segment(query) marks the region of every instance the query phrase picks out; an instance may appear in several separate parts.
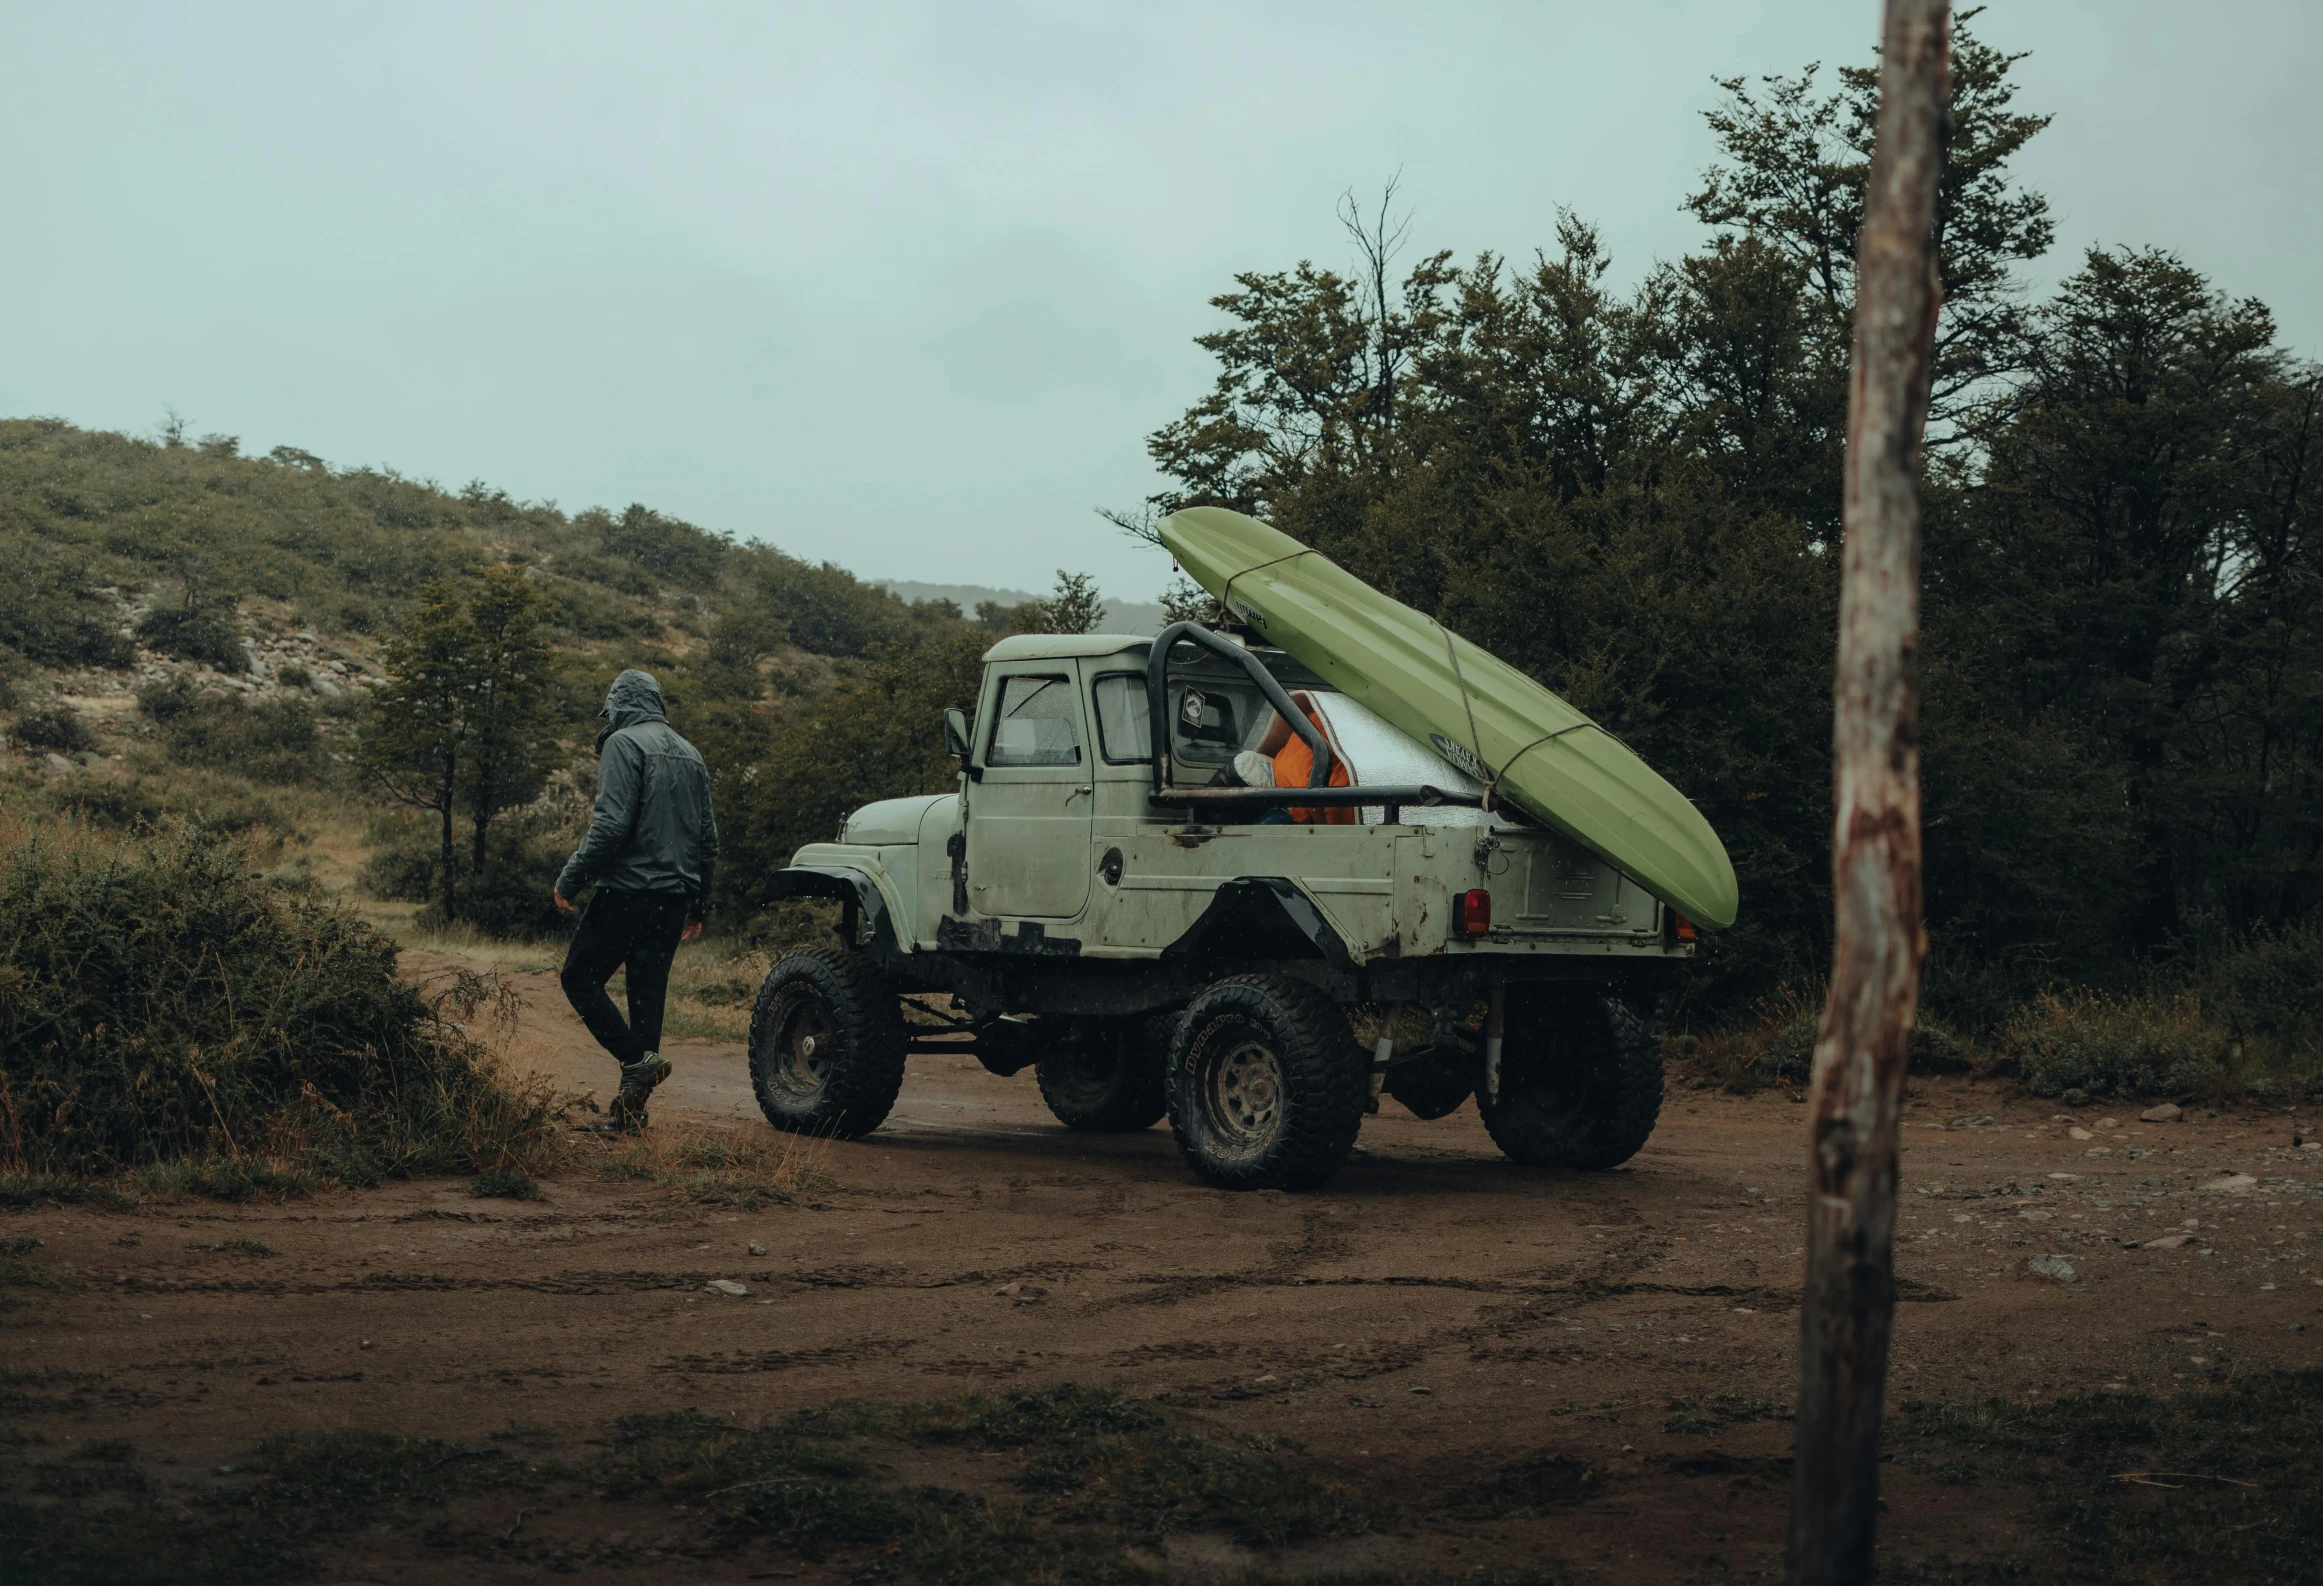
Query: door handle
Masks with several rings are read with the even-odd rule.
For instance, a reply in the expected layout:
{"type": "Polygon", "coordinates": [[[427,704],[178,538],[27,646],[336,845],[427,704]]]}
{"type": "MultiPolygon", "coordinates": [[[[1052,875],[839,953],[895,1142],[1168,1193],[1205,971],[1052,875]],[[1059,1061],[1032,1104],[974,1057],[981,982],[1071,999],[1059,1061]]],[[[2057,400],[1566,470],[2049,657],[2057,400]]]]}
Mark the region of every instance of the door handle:
{"type": "Polygon", "coordinates": [[[1093,784],[1082,784],[1072,789],[1068,794],[1067,802],[1069,803],[1074,797],[1086,795],[1093,795],[1093,784]]]}

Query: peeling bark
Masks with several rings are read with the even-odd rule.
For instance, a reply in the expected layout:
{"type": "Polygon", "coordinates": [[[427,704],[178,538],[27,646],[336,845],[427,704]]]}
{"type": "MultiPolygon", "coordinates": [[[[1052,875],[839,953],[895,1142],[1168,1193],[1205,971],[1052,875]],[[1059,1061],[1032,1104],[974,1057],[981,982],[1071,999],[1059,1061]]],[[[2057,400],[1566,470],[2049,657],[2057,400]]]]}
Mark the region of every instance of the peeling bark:
{"type": "Polygon", "coordinates": [[[1869,1582],[1873,1578],[1880,1426],[1893,1306],[1892,1244],[1900,1103],[1926,942],[1922,919],[1918,742],[1919,512],[1916,485],[1929,402],[1934,334],[1940,302],[1933,233],[1949,96],[1949,0],[1886,0],[1878,118],[1858,263],[1844,502],[1845,544],[1834,702],[1834,962],[1829,998],[1817,1043],[1811,1106],[1810,1184],[1789,1578],[1800,1586],[1869,1582]]]}

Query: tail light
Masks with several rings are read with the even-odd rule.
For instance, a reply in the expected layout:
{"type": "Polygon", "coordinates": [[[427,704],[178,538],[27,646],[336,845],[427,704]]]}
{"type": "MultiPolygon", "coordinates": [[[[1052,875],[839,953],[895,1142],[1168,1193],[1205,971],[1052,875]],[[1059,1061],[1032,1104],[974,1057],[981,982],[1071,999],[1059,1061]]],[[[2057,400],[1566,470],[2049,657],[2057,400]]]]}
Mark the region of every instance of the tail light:
{"type": "Polygon", "coordinates": [[[1693,943],[1698,940],[1697,931],[1693,923],[1684,916],[1673,912],[1673,934],[1675,940],[1684,943],[1693,943]]]}
{"type": "Polygon", "coordinates": [[[1455,914],[1457,929],[1463,936],[1480,936],[1487,934],[1491,927],[1491,894],[1487,889],[1478,888],[1466,891],[1458,896],[1455,914]]]}

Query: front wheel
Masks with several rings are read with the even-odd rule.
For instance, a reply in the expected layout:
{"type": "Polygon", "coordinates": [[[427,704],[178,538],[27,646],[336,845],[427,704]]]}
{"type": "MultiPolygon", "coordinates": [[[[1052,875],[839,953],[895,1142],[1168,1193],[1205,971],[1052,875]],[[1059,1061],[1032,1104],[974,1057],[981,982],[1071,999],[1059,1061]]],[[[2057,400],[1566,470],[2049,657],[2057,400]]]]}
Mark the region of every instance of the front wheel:
{"type": "Polygon", "coordinates": [[[1188,1162],[1204,1180],[1223,1189],[1314,1188],[1335,1173],[1352,1151],[1369,1096],[1365,1058],[1340,1007],[1310,983],[1282,976],[1251,975],[1216,982],[1195,997],[1176,1027],[1168,1067],[1168,1108],[1174,1137],[1188,1162]]]}
{"type": "Polygon", "coordinates": [[[1621,998],[1596,988],[1540,989],[1520,999],[1512,987],[1497,1087],[1479,1086],[1476,1099],[1489,1134],[1507,1157],[1524,1165],[1604,1170],[1620,1165],[1641,1149],[1656,1125],[1664,1088],[1658,1021],[1621,998]]]}
{"type": "Polygon", "coordinates": [[[898,995],[888,977],[859,953],[826,948],[792,953],[777,963],[763,982],[754,1005],[749,1034],[749,1062],[755,1094],[769,1123],[785,1131],[855,1138],[879,1127],[898,1096],[905,1066],[906,1037],[898,995]]]}

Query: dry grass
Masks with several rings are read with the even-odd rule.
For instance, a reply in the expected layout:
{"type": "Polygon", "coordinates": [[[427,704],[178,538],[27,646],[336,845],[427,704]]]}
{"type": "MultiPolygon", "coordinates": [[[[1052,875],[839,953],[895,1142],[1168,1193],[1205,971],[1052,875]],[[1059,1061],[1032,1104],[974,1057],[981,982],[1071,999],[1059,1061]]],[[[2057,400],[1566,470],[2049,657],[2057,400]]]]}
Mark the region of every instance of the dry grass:
{"type": "Polygon", "coordinates": [[[640,1135],[594,1141],[582,1148],[582,1161],[606,1181],[639,1183],[682,1195],[696,1203],[752,1210],[769,1203],[787,1203],[833,1183],[825,1169],[826,1141],[753,1126],[731,1127],[681,1124],[653,1126],[640,1135]]]}
{"type": "MultiPolygon", "coordinates": [[[[778,955],[729,938],[707,937],[680,949],[670,975],[664,1022],[664,1036],[740,1043],[746,1038],[751,1008],[760,983],[778,955]]],[[[404,950],[430,952],[463,958],[495,973],[556,971],[563,963],[565,944],[553,941],[511,941],[491,937],[462,926],[422,930],[409,925],[412,905],[380,905],[401,910],[401,922],[386,927],[404,950]]],[[[625,995],[624,977],[617,971],[607,988],[618,1003],[625,995]]]]}
{"type": "Polygon", "coordinates": [[[706,939],[681,950],[671,975],[665,1029],[669,1035],[734,1042],[744,1041],[758,987],[773,965],[775,955],[750,947],[706,939]]]}
{"type": "Polygon", "coordinates": [[[510,940],[492,937],[457,923],[449,927],[419,928],[409,923],[418,906],[409,904],[384,904],[377,907],[392,911],[402,924],[390,930],[401,950],[430,952],[467,959],[492,972],[554,971],[562,964],[565,948],[560,942],[510,940]]]}
{"type": "MultiPolygon", "coordinates": [[[[1745,1021],[1718,1031],[1672,1037],[1667,1044],[1668,1055],[1692,1068],[1692,1084],[1699,1088],[1715,1087],[1739,1094],[1777,1085],[1803,1091],[1811,1079],[1814,1047],[1819,1030],[1824,994],[1821,984],[1792,984],[1758,1001],[1745,1021]]],[[[1913,1073],[1954,1073],[1971,1069],[1975,1054],[1967,1041],[1923,1010],[1912,1040],[1910,1063],[1913,1073]]]]}

